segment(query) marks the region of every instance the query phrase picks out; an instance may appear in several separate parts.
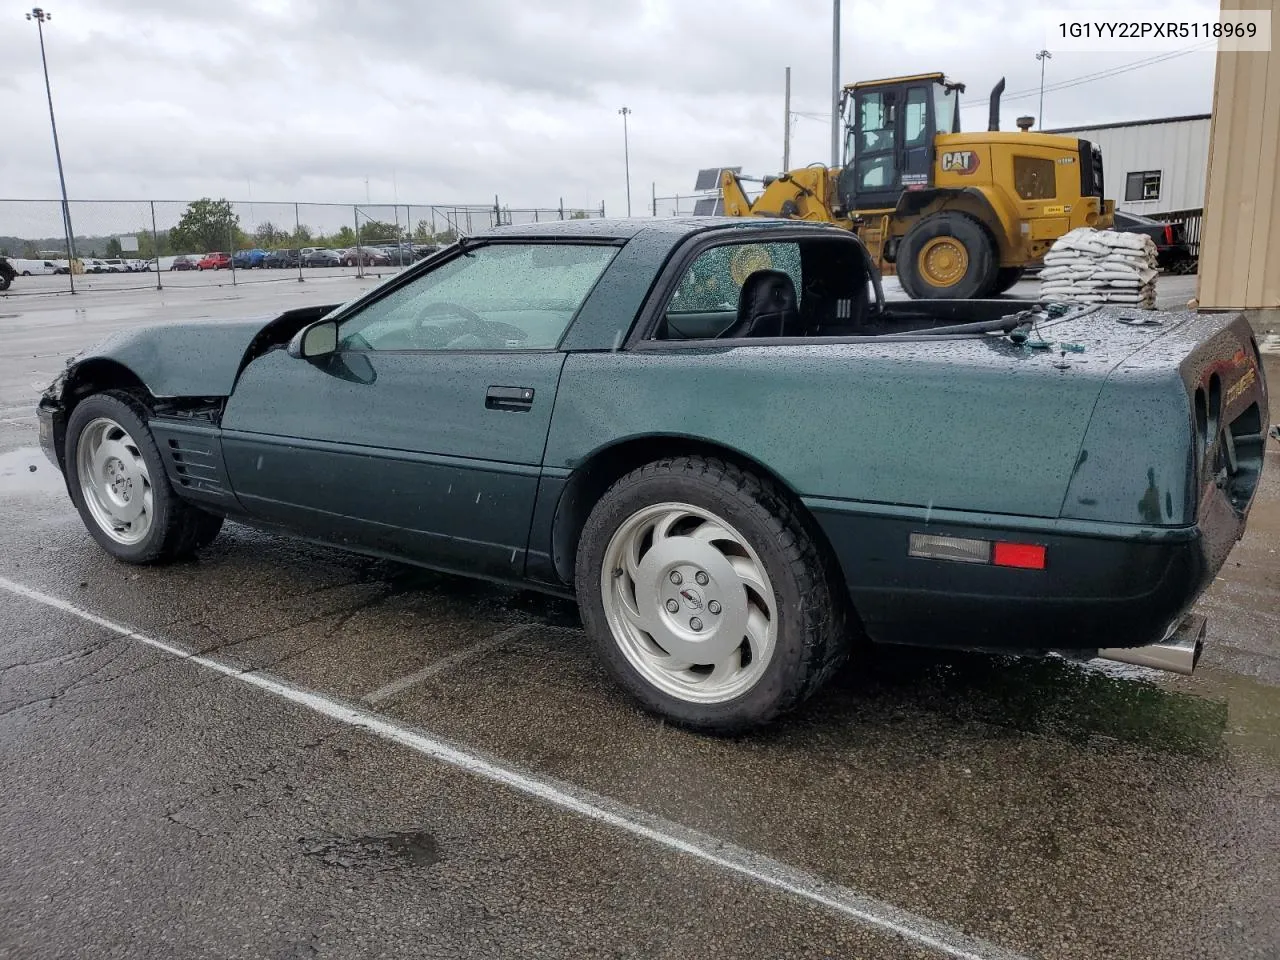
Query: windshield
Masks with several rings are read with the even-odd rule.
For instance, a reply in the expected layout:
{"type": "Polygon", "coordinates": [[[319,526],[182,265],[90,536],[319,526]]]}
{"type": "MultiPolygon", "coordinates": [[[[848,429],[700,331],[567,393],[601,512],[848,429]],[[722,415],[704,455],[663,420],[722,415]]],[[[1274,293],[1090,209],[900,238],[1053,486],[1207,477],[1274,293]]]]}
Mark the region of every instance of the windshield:
{"type": "Polygon", "coordinates": [[[1161,225],[1159,222],[1147,217],[1131,213],[1118,213],[1114,215],[1117,222],[1124,223],[1147,225],[1161,225]]]}

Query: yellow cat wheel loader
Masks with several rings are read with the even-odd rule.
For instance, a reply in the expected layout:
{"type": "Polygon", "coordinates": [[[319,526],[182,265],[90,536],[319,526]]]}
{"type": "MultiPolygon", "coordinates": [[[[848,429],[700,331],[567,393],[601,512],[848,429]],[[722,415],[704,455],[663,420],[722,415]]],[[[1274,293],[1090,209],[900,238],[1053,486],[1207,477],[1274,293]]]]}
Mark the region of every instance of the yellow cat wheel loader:
{"type": "Polygon", "coordinates": [[[1102,155],[1098,146],[1084,139],[1027,132],[1032,118],[1019,118],[1020,133],[999,131],[999,111],[1004,79],[992,90],[987,132],[961,133],[958,101],[965,85],[949,81],[941,72],[847,84],[840,105],[845,128],[844,164],[833,169],[819,163],[761,180],[764,192],[750,201],[742,175],[723,169],[720,184],[725,215],[764,216],[835,223],[857,232],[885,273],[896,273],[909,297],[970,299],[994,296],[1009,289],[1030,265],[1038,264],[1055,239],[1078,227],[1110,228],[1115,202],[1104,200],[1102,155]]]}

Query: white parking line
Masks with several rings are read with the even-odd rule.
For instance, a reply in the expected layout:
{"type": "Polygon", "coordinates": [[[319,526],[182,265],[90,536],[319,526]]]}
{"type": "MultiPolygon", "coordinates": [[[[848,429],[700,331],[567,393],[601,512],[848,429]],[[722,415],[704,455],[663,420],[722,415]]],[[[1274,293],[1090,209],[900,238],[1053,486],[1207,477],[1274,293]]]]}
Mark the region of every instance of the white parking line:
{"type": "Polygon", "coordinates": [[[1260,352],[1270,354],[1280,354],[1280,334],[1271,333],[1273,334],[1266,334],[1259,338],[1259,346],[1260,352]]]}
{"type": "Polygon", "coordinates": [[[842,886],[832,884],[783,863],[563,782],[544,778],[453,745],[369,711],[260,672],[248,671],[151,637],[25,585],[0,577],[0,589],[80,618],[129,639],[239,681],[271,695],[541,801],[681,853],[773,889],[822,906],[851,919],[958,960],[1028,960],[1024,956],[969,935],[949,925],[925,918],[842,886]]]}
{"type": "Polygon", "coordinates": [[[452,653],[428,664],[418,671],[401,677],[362,697],[362,700],[371,704],[379,704],[420,683],[449,669],[458,664],[481,655],[506,643],[531,629],[534,624],[521,624],[500,632],[494,636],[452,653]]]}

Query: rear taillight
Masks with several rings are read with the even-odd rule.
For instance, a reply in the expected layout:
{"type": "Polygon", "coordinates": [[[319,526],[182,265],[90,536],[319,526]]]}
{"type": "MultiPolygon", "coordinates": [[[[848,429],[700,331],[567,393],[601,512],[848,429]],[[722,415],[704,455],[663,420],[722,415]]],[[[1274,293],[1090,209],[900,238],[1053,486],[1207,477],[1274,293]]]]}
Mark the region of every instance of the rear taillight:
{"type": "Polygon", "coordinates": [[[1043,570],[1046,566],[1046,546],[1039,544],[998,541],[916,533],[909,536],[908,554],[915,558],[982,564],[1024,569],[1043,570]]]}
{"type": "Polygon", "coordinates": [[[1046,554],[1046,549],[1043,545],[1020,543],[996,542],[993,549],[992,560],[993,565],[1027,569],[1034,569],[1041,570],[1045,568],[1046,554]]]}
{"type": "Polygon", "coordinates": [[[1166,245],[1172,246],[1174,242],[1174,237],[1173,226],[1170,224],[1166,224],[1164,228],[1165,241],[1166,245]]]}

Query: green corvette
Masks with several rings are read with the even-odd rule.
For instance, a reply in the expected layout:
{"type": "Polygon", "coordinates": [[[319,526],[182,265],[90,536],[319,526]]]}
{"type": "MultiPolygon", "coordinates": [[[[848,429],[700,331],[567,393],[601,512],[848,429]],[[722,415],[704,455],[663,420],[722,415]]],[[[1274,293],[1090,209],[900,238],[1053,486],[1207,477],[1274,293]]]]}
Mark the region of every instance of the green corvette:
{"type": "Polygon", "coordinates": [[[768,720],[802,702],[864,641],[1121,659],[1190,671],[1199,653],[1204,624],[1187,613],[1242,533],[1264,461],[1266,390],[1257,344],[1242,316],[1144,312],[1110,307],[997,300],[886,302],[866,250],[845,230],[779,220],[584,221],[505,228],[452,245],[351,302],[236,322],[202,322],[125,332],[72,359],[39,401],[41,437],[90,533],[110,554],[130,564],[175,560],[210,543],[225,517],[396,560],[575,597],[610,675],[647,708],[695,729],[736,730],[768,720]]]}

